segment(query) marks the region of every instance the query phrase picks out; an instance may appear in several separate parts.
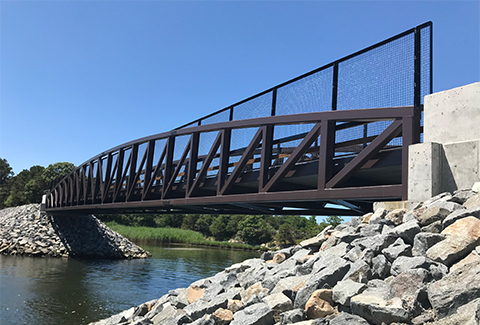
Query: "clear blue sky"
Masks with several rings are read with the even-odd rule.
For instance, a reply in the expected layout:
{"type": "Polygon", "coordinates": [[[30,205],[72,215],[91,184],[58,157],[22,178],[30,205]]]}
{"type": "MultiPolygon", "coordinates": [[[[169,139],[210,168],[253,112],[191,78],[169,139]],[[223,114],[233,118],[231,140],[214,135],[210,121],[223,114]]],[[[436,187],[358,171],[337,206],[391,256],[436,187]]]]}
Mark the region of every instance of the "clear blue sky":
{"type": "Polygon", "coordinates": [[[0,1],[0,157],[7,159],[16,174],[35,165],[47,166],[52,163],[66,161],[78,165],[100,152],[133,139],[166,131],[231,104],[427,21],[434,21],[434,92],[480,81],[480,1],[330,1],[289,2],[285,1],[199,1],[0,1]]]}

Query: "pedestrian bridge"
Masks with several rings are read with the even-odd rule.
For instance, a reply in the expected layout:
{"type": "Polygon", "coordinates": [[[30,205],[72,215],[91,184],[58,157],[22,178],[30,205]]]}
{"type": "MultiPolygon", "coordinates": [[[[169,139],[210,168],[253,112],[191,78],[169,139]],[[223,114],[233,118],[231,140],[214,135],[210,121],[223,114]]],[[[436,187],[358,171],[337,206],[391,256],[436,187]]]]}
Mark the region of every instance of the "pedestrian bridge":
{"type": "Polygon", "coordinates": [[[254,214],[355,215],[371,210],[373,201],[406,200],[408,180],[408,145],[421,142],[423,97],[432,92],[432,23],[428,22],[279,85],[173,130],[131,141],[101,153],[88,160],[54,186],[47,196],[46,207],[47,212],[96,213],[197,213],[254,214]]]}

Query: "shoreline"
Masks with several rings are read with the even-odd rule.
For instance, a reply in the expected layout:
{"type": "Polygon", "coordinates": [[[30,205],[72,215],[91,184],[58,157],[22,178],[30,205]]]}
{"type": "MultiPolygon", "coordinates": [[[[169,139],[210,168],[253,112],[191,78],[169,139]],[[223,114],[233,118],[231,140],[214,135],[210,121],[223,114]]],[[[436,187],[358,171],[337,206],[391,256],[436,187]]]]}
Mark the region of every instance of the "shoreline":
{"type": "Polygon", "coordinates": [[[463,190],[452,193],[443,193],[419,204],[411,210],[405,209],[386,210],[382,208],[333,228],[329,226],[316,236],[291,247],[272,252],[264,252],[261,257],[235,264],[212,276],[192,283],[187,287],[171,290],[163,296],[91,324],[100,325],[135,324],[172,325],[188,324],[215,325],[223,324],[236,325],[336,325],[353,324],[362,325],[401,324],[418,325],[475,324],[480,307],[480,193],[474,190],[463,190]]]}

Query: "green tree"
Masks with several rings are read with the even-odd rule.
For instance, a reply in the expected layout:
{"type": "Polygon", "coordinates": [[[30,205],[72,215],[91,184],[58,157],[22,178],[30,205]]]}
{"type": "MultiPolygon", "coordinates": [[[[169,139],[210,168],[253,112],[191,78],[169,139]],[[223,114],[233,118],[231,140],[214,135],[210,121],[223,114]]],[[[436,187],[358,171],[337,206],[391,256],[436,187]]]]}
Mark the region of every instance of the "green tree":
{"type": "Polygon", "coordinates": [[[268,242],[272,239],[275,232],[275,229],[269,224],[260,216],[256,215],[249,215],[238,224],[238,231],[237,235],[245,242],[252,244],[259,244],[268,242]]]}
{"type": "Polygon", "coordinates": [[[319,232],[326,228],[328,226],[333,226],[334,228],[343,222],[343,219],[337,216],[330,216],[326,218],[325,221],[322,221],[319,226],[319,232]]]}
{"type": "Polygon", "coordinates": [[[308,238],[316,236],[320,231],[321,233],[320,224],[319,226],[317,222],[315,216],[310,216],[307,220],[307,224],[305,228],[306,232],[306,237],[308,238]]]}
{"type": "Polygon", "coordinates": [[[343,222],[343,219],[337,216],[330,216],[326,218],[326,222],[330,225],[332,225],[334,228],[339,225],[343,222]]]}
{"type": "Polygon", "coordinates": [[[181,227],[183,229],[189,230],[193,230],[195,229],[195,225],[200,216],[197,214],[188,214],[184,216],[181,227]]]}
{"type": "Polygon", "coordinates": [[[44,170],[43,177],[44,181],[47,186],[53,186],[66,176],[75,170],[76,166],[71,163],[67,162],[60,162],[51,164],[44,170]]]}
{"type": "Polygon", "coordinates": [[[208,237],[212,235],[210,231],[210,226],[214,218],[210,215],[201,215],[198,219],[195,224],[194,230],[199,232],[208,237]]]}
{"type": "Polygon", "coordinates": [[[167,228],[165,227],[176,228],[181,228],[183,222],[184,216],[185,215],[179,214],[165,214],[163,215],[159,215],[155,217],[155,218],[156,227],[167,228]]]}
{"type": "Polygon", "coordinates": [[[27,203],[40,203],[43,194],[47,186],[43,178],[43,173],[45,168],[41,166],[34,166],[29,169],[30,175],[30,179],[25,186],[25,194],[27,203]]]}
{"type": "Polygon", "coordinates": [[[278,217],[271,215],[263,215],[262,218],[275,229],[279,229],[280,224],[279,221],[278,217]]]}
{"type": "Polygon", "coordinates": [[[295,244],[295,239],[294,241],[295,233],[293,227],[288,223],[283,223],[279,228],[277,233],[275,236],[276,241],[282,246],[285,245],[290,245],[295,244]]]}
{"type": "Polygon", "coordinates": [[[225,215],[217,215],[213,220],[209,228],[210,231],[213,237],[217,240],[221,241],[228,240],[229,238],[229,234],[227,228],[228,221],[229,217],[225,215]]]}
{"type": "Polygon", "coordinates": [[[231,215],[226,226],[226,230],[230,238],[234,237],[237,234],[238,230],[238,224],[247,216],[243,215],[231,215]]]}
{"type": "Polygon", "coordinates": [[[14,174],[11,167],[8,163],[6,159],[1,159],[0,157],[0,209],[4,208],[5,206],[4,204],[6,200],[10,193],[11,183],[12,178],[14,174]]]}
{"type": "Polygon", "coordinates": [[[9,194],[5,201],[5,206],[17,206],[30,203],[37,203],[41,202],[41,199],[45,186],[42,176],[45,168],[41,166],[33,166],[28,170],[24,170],[14,177],[13,178],[9,194]]]}
{"type": "Polygon", "coordinates": [[[6,159],[4,159],[0,158],[0,186],[4,185],[6,182],[14,176],[14,174],[11,167],[6,159]]]}

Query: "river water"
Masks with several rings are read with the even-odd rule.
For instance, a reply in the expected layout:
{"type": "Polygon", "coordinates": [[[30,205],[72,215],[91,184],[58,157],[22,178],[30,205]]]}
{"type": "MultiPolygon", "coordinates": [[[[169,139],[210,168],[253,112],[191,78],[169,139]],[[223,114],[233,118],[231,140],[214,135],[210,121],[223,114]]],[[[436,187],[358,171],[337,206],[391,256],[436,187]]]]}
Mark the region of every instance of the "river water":
{"type": "Polygon", "coordinates": [[[170,290],[185,287],[196,280],[210,276],[233,264],[249,258],[258,257],[260,253],[232,250],[188,248],[179,246],[161,247],[141,245],[152,254],[152,259],[115,261],[107,260],[86,260],[0,256],[0,325],[34,324],[39,325],[69,325],[84,324],[111,316],[124,310],[150,300],[159,298],[170,290]]]}

